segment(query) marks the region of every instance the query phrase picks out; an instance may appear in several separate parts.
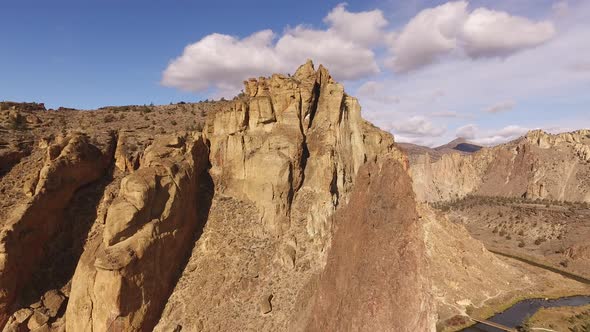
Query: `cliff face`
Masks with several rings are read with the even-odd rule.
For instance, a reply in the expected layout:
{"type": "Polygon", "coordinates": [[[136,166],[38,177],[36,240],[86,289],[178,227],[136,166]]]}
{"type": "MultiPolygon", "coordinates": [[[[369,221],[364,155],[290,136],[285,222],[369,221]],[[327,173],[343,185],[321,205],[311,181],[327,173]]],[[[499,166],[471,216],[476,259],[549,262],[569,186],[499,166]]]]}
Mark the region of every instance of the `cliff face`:
{"type": "Polygon", "coordinates": [[[485,148],[471,155],[448,154],[433,163],[427,155],[418,156],[411,165],[411,172],[418,199],[422,201],[438,201],[459,198],[469,194],[495,196],[520,197],[566,201],[590,201],[589,181],[590,171],[589,153],[590,145],[589,130],[581,130],[576,132],[553,135],[537,130],[529,133],[524,137],[515,141],[492,148],[485,148]]]}
{"type": "Polygon", "coordinates": [[[331,214],[341,199],[345,199],[360,165],[379,154],[393,151],[393,138],[380,130],[372,130],[360,115],[360,107],[356,99],[345,95],[343,86],[333,81],[326,69],[322,67],[315,71],[311,63],[307,63],[298,69],[293,77],[278,75],[245,82],[248,101],[237,103],[229,109],[216,113],[214,119],[208,122],[205,133],[211,144],[212,174],[219,192],[255,202],[266,230],[278,234],[284,233],[290,226],[290,212],[298,195],[306,195],[314,205],[309,207],[316,219],[307,221],[310,235],[322,236],[327,230],[326,217],[331,214]]]}
{"type": "Polygon", "coordinates": [[[411,186],[411,180],[401,163],[387,156],[377,162],[369,162],[361,168],[349,203],[337,212],[334,218],[339,221],[334,234],[325,269],[321,272],[309,299],[302,299],[301,304],[308,316],[302,314],[298,322],[304,331],[434,331],[436,320],[433,298],[431,294],[431,281],[428,277],[428,265],[423,231],[411,186]]]}
{"type": "Polygon", "coordinates": [[[108,208],[103,225],[97,225],[103,234],[88,241],[72,280],[70,299],[67,308],[66,316],[76,318],[66,320],[67,330],[74,331],[147,331],[153,328],[169,295],[195,238],[195,234],[205,221],[210,199],[206,173],[208,163],[206,146],[202,138],[189,135],[159,138],[146,149],[137,170],[122,179],[119,192],[108,208]]]}
{"type": "Polygon", "coordinates": [[[112,159],[114,144],[112,135],[104,135],[102,144],[93,141],[87,136],[82,134],[74,134],[58,139],[46,148],[45,159],[40,169],[33,172],[32,176],[23,189],[30,196],[16,205],[0,224],[0,326],[4,325],[17,298],[31,279],[33,274],[46,256],[49,242],[57,233],[69,226],[64,216],[65,211],[76,190],[87,184],[96,180],[104,174],[112,159]]]}

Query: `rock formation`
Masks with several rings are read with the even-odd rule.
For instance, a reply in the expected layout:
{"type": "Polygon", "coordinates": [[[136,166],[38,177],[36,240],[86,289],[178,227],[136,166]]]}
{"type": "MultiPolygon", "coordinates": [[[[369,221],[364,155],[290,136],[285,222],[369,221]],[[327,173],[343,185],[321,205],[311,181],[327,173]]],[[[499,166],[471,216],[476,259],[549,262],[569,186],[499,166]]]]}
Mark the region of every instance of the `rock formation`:
{"type": "Polygon", "coordinates": [[[111,162],[114,144],[112,135],[106,136],[103,142],[93,142],[88,136],[81,134],[73,134],[63,138],[58,138],[56,142],[47,147],[45,161],[41,169],[37,171],[36,180],[30,183],[32,196],[24,201],[18,203],[0,226],[0,326],[6,322],[13,304],[19,293],[30,279],[33,272],[45,257],[47,244],[62,228],[65,222],[63,215],[66,207],[76,190],[102,176],[111,162]]]}
{"type": "Polygon", "coordinates": [[[179,327],[190,330],[286,330],[293,320],[297,297],[311,287],[313,276],[323,269],[335,222],[334,212],[349,200],[357,172],[363,164],[374,161],[380,156],[389,155],[399,163],[406,164],[404,156],[394,147],[393,137],[362,120],[358,102],[345,94],[342,85],[333,81],[326,69],[320,66],[317,71],[309,61],[291,77],[279,75],[247,81],[245,91],[249,98],[215,114],[205,127],[205,135],[210,142],[211,173],[215,184],[215,197],[203,234],[197,242],[187,267],[170,299],[156,330],[167,331],[179,327]],[[226,294],[231,300],[218,302],[213,306],[206,302],[186,300],[200,296],[213,297],[218,293],[226,294]]]}
{"type": "Polygon", "coordinates": [[[208,208],[207,197],[208,186],[206,174],[208,164],[208,150],[202,138],[188,135],[165,137],[156,140],[146,149],[138,170],[122,179],[118,196],[113,200],[108,209],[102,235],[89,242],[73,277],[71,293],[66,315],[77,319],[67,319],[67,330],[76,331],[150,331],[156,323],[188,251],[191,247],[198,229],[205,222],[203,212],[208,208]]]}
{"type": "Polygon", "coordinates": [[[564,201],[590,202],[590,164],[588,158],[590,151],[590,135],[588,130],[581,130],[576,132],[552,135],[536,129],[518,140],[491,148],[485,148],[471,155],[445,154],[438,160],[434,161],[427,155],[414,156],[411,171],[414,182],[414,189],[420,201],[436,201],[456,199],[469,194],[493,196],[524,197],[531,199],[544,199],[564,201]]]}

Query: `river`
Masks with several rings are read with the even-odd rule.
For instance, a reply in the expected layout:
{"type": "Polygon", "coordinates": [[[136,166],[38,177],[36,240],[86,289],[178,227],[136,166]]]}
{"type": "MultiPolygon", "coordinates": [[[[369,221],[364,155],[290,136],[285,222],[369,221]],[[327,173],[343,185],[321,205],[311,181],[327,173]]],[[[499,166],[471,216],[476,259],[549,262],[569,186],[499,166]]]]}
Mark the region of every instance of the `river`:
{"type": "MultiPolygon", "coordinates": [[[[574,296],[555,299],[531,299],[520,301],[508,309],[491,317],[487,320],[501,324],[505,326],[514,328],[521,325],[529,317],[533,315],[541,308],[546,308],[572,306],[580,306],[590,304],[590,296],[574,296]]],[[[479,332],[483,331],[490,332],[502,332],[502,330],[479,323],[475,325],[462,330],[465,332],[479,332]]]]}

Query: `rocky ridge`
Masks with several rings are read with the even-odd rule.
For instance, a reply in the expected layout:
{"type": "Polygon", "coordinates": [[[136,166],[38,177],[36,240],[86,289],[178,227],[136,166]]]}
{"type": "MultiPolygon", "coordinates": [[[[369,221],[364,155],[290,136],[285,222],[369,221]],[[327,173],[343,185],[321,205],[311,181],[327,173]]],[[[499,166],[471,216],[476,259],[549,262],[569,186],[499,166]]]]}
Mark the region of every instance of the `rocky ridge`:
{"type": "Polygon", "coordinates": [[[511,197],[523,197],[529,199],[539,199],[590,202],[589,184],[590,174],[590,163],[588,158],[590,146],[590,130],[583,130],[555,135],[536,130],[515,141],[490,148],[485,148],[471,155],[462,155],[454,153],[443,155],[440,160],[434,161],[427,155],[416,156],[412,161],[411,172],[418,199],[422,201],[442,201],[461,198],[469,194],[511,197]]]}

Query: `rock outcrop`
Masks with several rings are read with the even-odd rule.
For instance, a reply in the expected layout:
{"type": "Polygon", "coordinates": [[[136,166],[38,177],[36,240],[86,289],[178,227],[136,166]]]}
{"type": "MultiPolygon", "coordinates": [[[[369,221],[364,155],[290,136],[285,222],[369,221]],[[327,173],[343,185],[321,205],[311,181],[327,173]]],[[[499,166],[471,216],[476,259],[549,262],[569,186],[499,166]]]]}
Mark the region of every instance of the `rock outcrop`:
{"type": "Polygon", "coordinates": [[[257,205],[265,230],[277,234],[284,233],[289,227],[291,210],[297,195],[305,195],[311,206],[306,207],[310,210],[311,220],[307,220],[310,235],[321,235],[327,232],[326,218],[333,213],[334,209],[350,190],[355,175],[361,165],[379,154],[394,150],[392,137],[368,124],[361,118],[358,100],[345,94],[343,86],[333,81],[327,70],[321,67],[316,71],[309,62],[299,68],[292,77],[275,74],[269,78],[252,79],[245,82],[248,101],[239,101],[227,110],[216,113],[213,119],[206,124],[206,137],[211,143],[211,170],[218,191],[238,198],[252,201],[257,205]]]}
{"type": "Polygon", "coordinates": [[[103,141],[94,140],[83,134],[71,134],[48,146],[43,167],[39,170],[31,170],[36,174],[31,184],[32,197],[14,207],[12,211],[0,226],[0,326],[3,326],[11,312],[12,306],[19,293],[28,282],[32,274],[46,255],[46,245],[61,230],[64,223],[63,213],[75,191],[81,187],[96,180],[102,176],[111,163],[114,145],[114,139],[112,135],[97,137],[103,141]]]}
{"type": "Polygon", "coordinates": [[[333,212],[348,201],[360,167],[367,162],[374,162],[379,156],[389,155],[403,165],[407,164],[404,156],[395,148],[392,136],[370,125],[361,118],[359,102],[345,94],[342,85],[333,81],[326,69],[320,66],[316,71],[309,61],[290,77],[275,74],[269,78],[252,79],[246,82],[245,99],[236,101],[228,109],[217,112],[205,127],[205,136],[210,142],[211,174],[215,183],[216,194],[203,234],[197,242],[188,264],[165,309],[156,331],[169,331],[179,326],[188,330],[287,330],[295,316],[296,298],[307,291],[314,275],[323,269],[332,238],[332,229],[339,223],[333,212]],[[187,300],[192,298],[213,297],[221,292],[231,300],[210,303],[187,300]]]}
{"type": "Polygon", "coordinates": [[[590,131],[584,130],[554,135],[538,130],[529,133],[523,138],[491,148],[485,148],[471,155],[449,154],[443,155],[438,161],[432,161],[428,155],[417,156],[413,159],[411,171],[414,182],[414,189],[420,201],[440,201],[456,199],[469,194],[490,196],[521,197],[532,199],[544,199],[564,201],[590,201],[590,165],[588,157],[590,156],[590,131]]]}
{"type": "Polygon", "coordinates": [[[156,323],[196,236],[203,224],[209,204],[207,197],[211,188],[207,177],[208,159],[208,148],[201,137],[186,134],[158,138],[147,148],[141,160],[139,169],[124,178],[121,182],[119,194],[108,207],[105,223],[102,229],[102,235],[89,241],[74,274],[71,293],[66,315],[75,319],[66,319],[68,331],[150,331],[156,323]]]}

